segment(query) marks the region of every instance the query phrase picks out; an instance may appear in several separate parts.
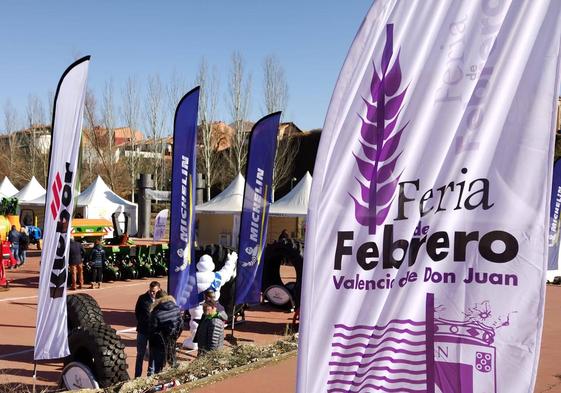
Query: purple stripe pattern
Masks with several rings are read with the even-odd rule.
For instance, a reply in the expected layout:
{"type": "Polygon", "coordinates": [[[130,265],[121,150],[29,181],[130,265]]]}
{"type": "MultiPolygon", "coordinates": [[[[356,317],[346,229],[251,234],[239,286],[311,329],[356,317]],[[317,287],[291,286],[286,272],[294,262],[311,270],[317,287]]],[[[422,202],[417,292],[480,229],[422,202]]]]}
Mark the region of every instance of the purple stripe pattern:
{"type": "Polygon", "coordinates": [[[416,321],[408,319],[393,319],[382,325],[359,325],[335,324],[332,343],[332,348],[329,366],[329,373],[326,390],[331,393],[346,392],[387,392],[414,393],[427,392],[427,361],[426,323],[422,321],[416,321]]]}

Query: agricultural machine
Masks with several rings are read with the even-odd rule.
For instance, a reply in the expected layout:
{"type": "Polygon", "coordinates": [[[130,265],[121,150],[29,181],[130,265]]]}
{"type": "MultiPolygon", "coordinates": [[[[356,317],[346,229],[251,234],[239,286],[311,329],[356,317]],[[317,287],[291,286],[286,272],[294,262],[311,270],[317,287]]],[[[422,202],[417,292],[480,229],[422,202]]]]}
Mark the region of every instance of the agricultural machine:
{"type": "MultiPolygon", "coordinates": [[[[112,222],[105,219],[72,219],[72,234],[76,240],[86,243],[93,242],[97,239],[103,240],[107,261],[103,271],[104,279],[108,281],[125,280],[147,277],[159,277],[166,276],[168,271],[168,261],[169,253],[167,244],[136,244],[128,238],[128,232],[130,216],[125,212],[117,212],[112,215],[112,222]],[[112,237],[108,236],[112,231],[112,237]],[[123,215],[119,221],[121,213],[123,215]]],[[[91,276],[91,268],[86,264],[84,271],[86,282],[91,276]]]]}

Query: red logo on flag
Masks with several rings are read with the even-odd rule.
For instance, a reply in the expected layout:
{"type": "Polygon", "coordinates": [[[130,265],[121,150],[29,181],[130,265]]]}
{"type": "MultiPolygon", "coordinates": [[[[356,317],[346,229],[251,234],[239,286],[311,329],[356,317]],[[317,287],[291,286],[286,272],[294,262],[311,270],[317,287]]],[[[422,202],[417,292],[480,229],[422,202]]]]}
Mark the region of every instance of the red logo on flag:
{"type": "Polygon", "coordinates": [[[59,210],[61,203],[61,199],[62,183],[60,175],[61,174],[57,172],[56,177],[55,175],[55,180],[52,185],[51,188],[53,195],[54,200],[51,202],[50,207],[53,217],[56,221],[57,214],[59,210]]]}

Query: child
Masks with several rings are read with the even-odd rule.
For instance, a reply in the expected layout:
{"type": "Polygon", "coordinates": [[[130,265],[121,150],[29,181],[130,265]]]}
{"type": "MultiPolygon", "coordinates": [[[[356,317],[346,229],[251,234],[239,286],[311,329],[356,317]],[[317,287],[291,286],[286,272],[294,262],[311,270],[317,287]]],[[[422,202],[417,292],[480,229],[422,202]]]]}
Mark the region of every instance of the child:
{"type": "Polygon", "coordinates": [[[203,312],[204,314],[199,325],[193,341],[198,344],[198,356],[199,356],[209,351],[221,349],[223,347],[224,339],[224,322],[217,310],[217,305],[215,301],[208,299],[203,305],[203,312]]]}
{"type": "Polygon", "coordinates": [[[90,254],[90,262],[92,266],[92,272],[91,289],[95,288],[94,287],[94,283],[98,283],[98,288],[101,288],[101,284],[103,277],[103,270],[106,260],[105,252],[102,247],[99,239],[96,239],[94,244],[95,244],[90,254]]]}

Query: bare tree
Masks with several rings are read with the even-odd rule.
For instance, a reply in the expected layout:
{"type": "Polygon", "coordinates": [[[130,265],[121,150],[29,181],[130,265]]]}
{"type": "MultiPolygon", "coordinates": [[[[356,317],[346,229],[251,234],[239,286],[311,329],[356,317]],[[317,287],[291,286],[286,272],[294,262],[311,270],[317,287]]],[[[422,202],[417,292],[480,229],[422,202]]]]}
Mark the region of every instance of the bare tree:
{"type": "Polygon", "coordinates": [[[17,114],[16,110],[9,99],[4,104],[3,112],[4,116],[4,130],[7,136],[8,148],[8,166],[7,168],[8,172],[8,176],[13,176],[15,173],[17,154],[19,149],[17,137],[17,114]]]}
{"type": "Polygon", "coordinates": [[[135,181],[137,176],[140,162],[140,158],[137,149],[138,143],[136,131],[138,129],[140,116],[140,105],[139,86],[136,80],[129,77],[122,91],[122,114],[125,124],[130,129],[130,138],[127,144],[128,153],[125,153],[125,159],[131,178],[131,200],[134,202],[135,181]]]}
{"type": "Polygon", "coordinates": [[[44,109],[41,100],[35,95],[29,95],[26,110],[27,122],[29,134],[27,142],[29,150],[30,162],[31,168],[30,168],[32,176],[38,176],[37,170],[39,167],[40,146],[38,142],[38,138],[37,131],[39,131],[41,126],[45,125],[44,109]]]}
{"type": "Polygon", "coordinates": [[[53,91],[51,90],[50,89],[47,93],[47,106],[48,110],[47,114],[48,118],[47,117],[47,122],[51,122],[53,118],[54,102],[55,95],[53,91]]]}
{"type": "Polygon", "coordinates": [[[99,125],[97,118],[97,105],[94,93],[89,89],[87,89],[85,98],[84,111],[84,119],[85,121],[83,133],[82,150],[82,162],[87,164],[87,171],[83,171],[82,176],[82,180],[93,180],[93,168],[94,160],[98,162],[98,158],[102,153],[99,148],[100,144],[98,140],[99,138],[96,131],[99,125]]]}
{"type": "Polygon", "coordinates": [[[220,156],[218,150],[220,140],[217,133],[213,135],[213,124],[216,119],[219,82],[215,68],[210,76],[207,63],[204,58],[200,64],[196,82],[200,86],[199,111],[200,133],[200,141],[201,145],[200,152],[200,159],[198,162],[206,180],[206,199],[210,200],[211,187],[216,183],[218,169],[218,164],[220,156]]]}
{"type": "Polygon", "coordinates": [[[232,124],[234,131],[230,148],[230,160],[234,175],[241,172],[245,164],[247,158],[248,140],[248,134],[245,125],[249,109],[251,97],[251,75],[246,75],[244,64],[242,56],[238,52],[234,52],[231,58],[231,66],[229,82],[229,105],[232,124]]]}
{"type": "Polygon", "coordinates": [[[270,55],[265,58],[263,65],[264,77],[263,90],[265,102],[265,115],[273,112],[286,110],[288,98],[288,84],[287,84],[284,70],[277,57],[273,55],[270,55]]]}
{"type": "Polygon", "coordinates": [[[148,135],[150,136],[153,148],[153,152],[155,157],[154,174],[154,184],[156,188],[162,187],[165,181],[165,150],[166,144],[163,138],[163,132],[165,125],[163,94],[163,90],[161,81],[158,75],[154,76],[150,76],[148,80],[147,91],[147,107],[146,118],[148,135]]]}
{"type": "Polygon", "coordinates": [[[105,156],[103,160],[107,169],[106,174],[111,188],[115,190],[115,166],[117,157],[116,156],[117,152],[115,146],[115,137],[116,119],[113,89],[113,84],[111,80],[105,84],[103,95],[103,101],[101,117],[104,130],[102,133],[106,143],[105,150],[105,156]]]}
{"type": "Polygon", "coordinates": [[[171,75],[166,91],[167,97],[167,103],[169,107],[169,111],[166,113],[174,114],[177,106],[180,100],[187,91],[187,86],[185,80],[174,70],[171,75]]]}
{"type": "MultiPolygon", "coordinates": [[[[263,64],[264,78],[263,90],[264,96],[266,114],[286,110],[288,98],[288,86],[283,68],[276,57],[271,55],[266,57],[263,64]]],[[[292,176],[294,168],[294,162],[298,151],[299,143],[298,139],[293,137],[287,133],[281,133],[279,129],[277,140],[277,148],[274,167],[272,190],[272,200],[274,201],[275,190],[286,183],[292,176]]],[[[289,128],[284,126],[283,131],[289,128]]]]}
{"type": "Polygon", "coordinates": [[[112,86],[106,83],[101,110],[102,114],[98,117],[97,101],[95,96],[92,91],[88,89],[85,100],[84,113],[86,126],[84,132],[87,142],[83,144],[82,160],[86,161],[88,165],[88,173],[87,180],[92,180],[96,175],[100,175],[107,180],[111,188],[114,188],[113,173],[115,169],[113,165],[114,155],[112,151],[112,144],[110,135],[111,133],[107,126],[114,129],[112,123],[113,110],[112,97],[112,86]]]}
{"type": "MultiPolygon", "coordinates": [[[[50,162],[50,158],[49,154],[50,148],[50,138],[47,143],[46,139],[41,139],[41,144],[38,150],[39,161],[42,166],[42,174],[45,185],[48,180],[48,174],[50,162]]],[[[44,120],[45,124],[44,130],[47,131],[51,129],[52,125],[53,114],[54,108],[54,92],[51,90],[49,90],[46,95],[47,105],[47,118],[44,120]]]]}

